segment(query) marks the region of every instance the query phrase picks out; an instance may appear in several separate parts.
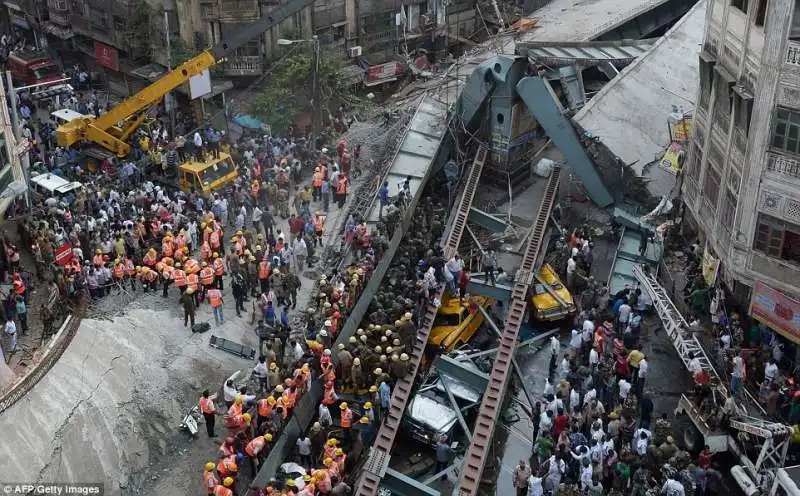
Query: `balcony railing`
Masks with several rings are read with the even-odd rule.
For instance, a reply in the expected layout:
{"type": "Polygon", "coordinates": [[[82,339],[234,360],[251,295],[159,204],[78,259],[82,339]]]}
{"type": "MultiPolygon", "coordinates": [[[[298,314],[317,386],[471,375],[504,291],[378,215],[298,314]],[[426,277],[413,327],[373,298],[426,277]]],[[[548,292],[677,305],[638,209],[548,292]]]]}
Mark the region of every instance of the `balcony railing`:
{"type": "Polygon", "coordinates": [[[201,6],[201,17],[205,20],[214,20],[219,18],[219,8],[218,4],[214,3],[202,3],[201,6]]]}
{"type": "Polygon", "coordinates": [[[219,10],[219,16],[220,20],[238,21],[257,20],[260,16],[260,11],[258,1],[228,1],[222,0],[219,10]]]}
{"type": "Polygon", "coordinates": [[[800,43],[792,41],[789,41],[786,56],[786,63],[795,66],[800,67],[800,43]]]}
{"type": "Polygon", "coordinates": [[[767,170],[776,173],[795,178],[800,178],[800,160],[793,159],[777,153],[768,153],[768,159],[767,170]]]}
{"type": "Polygon", "coordinates": [[[227,76],[248,76],[259,75],[263,73],[264,65],[263,58],[260,56],[234,56],[224,64],[224,74],[227,76]]]}

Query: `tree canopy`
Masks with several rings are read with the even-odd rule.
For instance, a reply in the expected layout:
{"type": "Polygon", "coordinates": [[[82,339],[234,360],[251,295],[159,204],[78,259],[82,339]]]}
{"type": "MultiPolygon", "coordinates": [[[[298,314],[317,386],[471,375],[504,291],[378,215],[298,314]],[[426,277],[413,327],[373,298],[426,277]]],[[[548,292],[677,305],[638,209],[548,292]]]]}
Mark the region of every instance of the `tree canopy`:
{"type": "Polygon", "coordinates": [[[348,93],[347,84],[339,71],[338,60],[320,54],[316,70],[316,100],[314,104],[317,112],[311,111],[314,94],[315,56],[309,53],[296,53],[278,60],[270,69],[269,74],[254,95],[250,110],[254,115],[272,126],[273,131],[282,132],[307,111],[312,117],[327,116],[328,109],[352,98],[348,93]]]}

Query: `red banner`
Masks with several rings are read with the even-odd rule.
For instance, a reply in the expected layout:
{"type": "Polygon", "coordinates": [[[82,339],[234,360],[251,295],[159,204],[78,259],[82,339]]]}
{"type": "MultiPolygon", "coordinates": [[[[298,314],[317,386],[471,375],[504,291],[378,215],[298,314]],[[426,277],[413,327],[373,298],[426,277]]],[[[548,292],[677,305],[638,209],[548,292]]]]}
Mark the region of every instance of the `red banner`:
{"type": "Polygon", "coordinates": [[[96,63],[100,65],[111,69],[117,71],[119,70],[118,50],[115,48],[96,41],[94,43],[96,63]]]}
{"type": "Polygon", "coordinates": [[[55,254],[55,263],[60,266],[64,266],[68,263],[71,262],[74,256],[71,245],[70,243],[64,243],[56,249],[55,254]]]}
{"type": "Polygon", "coordinates": [[[754,285],[750,309],[751,316],[757,319],[769,327],[796,343],[800,343],[800,302],[791,298],[759,281],[754,285]]]}

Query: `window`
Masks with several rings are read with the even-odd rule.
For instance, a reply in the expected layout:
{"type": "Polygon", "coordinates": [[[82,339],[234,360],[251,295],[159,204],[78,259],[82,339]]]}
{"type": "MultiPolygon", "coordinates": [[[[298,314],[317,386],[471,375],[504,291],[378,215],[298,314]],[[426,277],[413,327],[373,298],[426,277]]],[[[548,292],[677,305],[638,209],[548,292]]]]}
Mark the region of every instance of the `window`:
{"type": "Polygon", "coordinates": [[[456,326],[460,325],[461,321],[461,316],[463,312],[456,314],[441,314],[437,315],[435,321],[434,326],[456,326]]]}
{"type": "Polygon", "coordinates": [[[700,84],[700,88],[701,92],[700,97],[701,106],[707,109],[709,104],[712,87],[714,59],[709,55],[705,58],[703,53],[701,53],[699,66],[700,84]]]}
{"type": "Polygon", "coordinates": [[[714,90],[715,94],[714,113],[714,120],[725,129],[722,130],[727,133],[729,123],[732,104],[732,89],[735,82],[732,77],[727,74],[727,71],[719,66],[715,67],[716,75],[714,80],[715,84],[714,90]]]}
{"type": "Polygon", "coordinates": [[[730,190],[726,189],[725,197],[723,200],[722,210],[720,218],[721,225],[729,232],[732,230],[736,207],[736,197],[730,190]]]}
{"type": "Polygon", "coordinates": [[[692,156],[693,158],[689,163],[688,177],[692,178],[694,181],[699,182],[702,163],[703,154],[701,145],[697,143],[694,143],[692,156]]]}
{"type": "Polygon", "coordinates": [[[765,214],[759,214],[757,226],[756,235],[754,242],[754,249],[773,257],[794,262],[800,263],[800,226],[776,218],[765,214]]]}
{"type": "Polygon", "coordinates": [[[772,146],[779,149],[795,154],[800,154],[800,114],[787,109],[782,109],[778,108],[776,113],[775,124],[772,141],[772,146]]]}
{"type": "Polygon", "coordinates": [[[340,41],[344,39],[345,37],[345,25],[341,25],[339,26],[334,26],[333,29],[333,40],[336,41],[340,41]]]}
{"type": "Polygon", "coordinates": [[[703,186],[703,193],[707,201],[710,203],[712,210],[716,210],[720,187],[721,177],[720,173],[715,169],[715,165],[710,161],[706,171],[706,177],[703,186]]]}
{"type": "Polygon", "coordinates": [[[238,56],[259,56],[260,54],[259,52],[260,44],[258,40],[248,42],[241,47],[236,50],[235,55],[238,56]]]}
{"type": "Polygon", "coordinates": [[[125,20],[124,18],[120,16],[114,15],[113,18],[114,29],[119,32],[124,31],[126,27],[125,20]]]}
{"type": "Polygon", "coordinates": [[[756,12],[756,16],[754,21],[756,26],[764,27],[765,23],[765,20],[768,0],[759,0],[758,5],[756,12]]]}
{"type": "Polygon", "coordinates": [[[731,5],[736,8],[745,13],[747,13],[748,8],[749,0],[732,0],[731,5]]]}
{"type": "Polygon", "coordinates": [[[753,99],[747,95],[742,95],[737,91],[733,91],[733,105],[735,124],[738,128],[744,132],[745,137],[748,135],[750,122],[752,115],[753,99]]]}

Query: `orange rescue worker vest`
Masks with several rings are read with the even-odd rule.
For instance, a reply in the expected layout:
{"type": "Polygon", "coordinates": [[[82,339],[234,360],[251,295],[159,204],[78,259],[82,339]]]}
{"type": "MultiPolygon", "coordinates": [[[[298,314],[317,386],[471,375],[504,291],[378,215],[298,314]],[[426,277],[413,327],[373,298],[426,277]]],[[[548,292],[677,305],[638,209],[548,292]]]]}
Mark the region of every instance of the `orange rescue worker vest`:
{"type": "Polygon", "coordinates": [[[93,258],[93,264],[96,266],[102,266],[103,264],[103,255],[101,254],[96,254],[93,258]]]}
{"type": "Polygon", "coordinates": [[[323,180],[323,177],[321,172],[315,172],[313,176],[313,187],[316,188],[320,188],[322,184],[323,180]]]}
{"type": "Polygon", "coordinates": [[[212,308],[218,308],[222,303],[222,292],[217,289],[210,289],[207,294],[209,300],[212,308]]]}
{"type": "Polygon", "coordinates": [[[214,494],[215,487],[219,485],[219,481],[218,479],[213,471],[204,471],[204,485],[206,489],[207,494],[212,495],[214,494]]]}
{"type": "Polygon", "coordinates": [[[259,263],[258,274],[258,278],[262,280],[267,278],[269,277],[270,269],[270,265],[267,261],[263,261],[259,263]]]}
{"type": "Polygon", "coordinates": [[[314,222],[315,230],[318,233],[322,233],[324,229],[324,220],[322,216],[321,215],[319,216],[315,216],[314,222]]]}
{"type": "Polygon", "coordinates": [[[12,284],[15,290],[16,295],[18,296],[22,296],[25,292],[26,290],[24,282],[19,278],[15,278],[12,282],[12,284]]]}
{"type": "Polygon", "coordinates": [[[297,393],[295,392],[290,391],[286,393],[286,398],[285,402],[286,406],[287,409],[291,409],[295,407],[297,393]]]}
{"type": "Polygon", "coordinates": [[[174,268],[166,264],[161,272],[162,277],[166,280],[171,280],[172,278],[173,271],[175,270],[174,268]]]}
{"type": "Polygon", "coordinates": [[[211,414],[215,413],[215,409],[213,403],[213,401],[209,398],[201,397],[199,401],[199,406],[201,413],[206,414],[211,414]]]}
{"type": "Polygon", "coordinates": [[[131,276],[135,275],[135,265],[131,259],[126,259],[125,263],[124,270],[126,276],[131,276]]]}
{"type": "Polygon", "coordinates": [[[209,258],[211,254],[211,250],[210,246],[207,242],[203,242],[200,247],[200,258],[204,260],[205,260],[209,258]]]}
{"type": "Polygon", "coordinates": [[[272,411],[272,407],[266,398],[258,401],[257,404],[258,415],[261,417],[269,417],[272,411]]]}
{"type": "Polygon", "coordinates": [[[200,269],[199,263],[195,260],[195,259],[191,258],[187,260],[186,259],[184,266],[184,270],[188,273],[197,273],[200,269]]]}
{"type": "Polygon", "coordinates": [[[187,285],[187,277],[185,272],[181,269],[175,269],[172,274],[172,276],[174,283],[177,287],[182,287],[187,285]]]}
{"type": "Polygon", "coordinates": [[[322,403],[326,405],[331,405],[335,402],[336,398],[335,391],[333,386],[324,388],[324,395],[322,403]]]}
{"type": "Polygon", "coordinates": [[[226,487],[222,485],[217,485],[214,489],[213,495],[216,496],[233,496],[233,491],[226,487]]]}
{"type": "Polygon", "coordinates": [[[352,422],[352,410],[346,407],[341,413],[341,427],[345,429],[350,429],[352,422]]]}
{"type": "Polygon", "coordinates": [[[199,274],[200,278],[200,281],[203,286],[209,286],[213,284],[214,280],[214,273],[211,267],[205,266],[207,267],[202,268],[199,274]]]}
{"type": "Polygon", "coordinates": [[[218,249],[220,245],[220,230],[215,230],[210,234],[209,239],[209,243],[214,250],[218,249]]]}
{"type": "Polygon", "coordinates": [[[285,245],[285,243],[283,241],[279,240],[275,242],[275,251],[276,253],[280,253],[284,247],[285,245]]]}
{"type": "Polygon", "coordinates": [[[224,262],[221,258],[216,258],[213,262],[212,264],[214,269],[215,276],[221,277],[225,273],[225,269],[224,262]]]}
{"type": "Polygon", "coordinates": [[[199,288],[199,279],[198,275],[193,273],[194,274],[189,274],[187,277],[187,285],[189,289],[190,287],[193,291],[197,291],[199,288]]]}
{"type": "Polygon", "coordinates": [[[174,240],[174,245],[176,250],[183,250],[186,245],[186,241],[183,235],[178,235],[174,240]]]}
{"type": "Polygon", "coordinates": [[[143,265],[145,265],[152,268],[157,262],[157,256],[155,251],[148,251],[143,258],[143,265]]]}
{"type": "Polygon", "coordinates": [[[122,262],[118,263],[114,265],[113,273],[113,277],[118,280],[123,278],[124,276],[124,266],[122,262]]]}
{"type": "Polygon", "coordinates": [[[171,238],[166,238],[166,236],[162,242],[162,255],[167,257],[172,256],[174,250],[174,246],[171,238]]]}
{"type": "Polygon", "coordinates": [[[144,281],[148,283],[152,283],[156,281],[158,275],[155,271],[151,270],[147,270],[149,271],[143,273],[143,277],[144,281]]]}
{"type": "Polygon", "coordinates": [[[340,194],[346,194],[348,191],[347,182],[346,178],[341,178],[337,186],[337,193],[340,194]]]}
{"type": "Polygon", "coordinates": [[[262,436],[258,436],[254,438],[246,445],[245,450],[246,454],[251,457],[256,457],[262,450],[266,443],[266,439],[262,436]]]}

